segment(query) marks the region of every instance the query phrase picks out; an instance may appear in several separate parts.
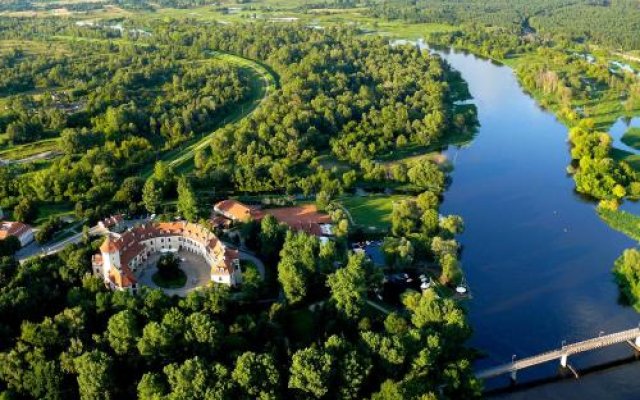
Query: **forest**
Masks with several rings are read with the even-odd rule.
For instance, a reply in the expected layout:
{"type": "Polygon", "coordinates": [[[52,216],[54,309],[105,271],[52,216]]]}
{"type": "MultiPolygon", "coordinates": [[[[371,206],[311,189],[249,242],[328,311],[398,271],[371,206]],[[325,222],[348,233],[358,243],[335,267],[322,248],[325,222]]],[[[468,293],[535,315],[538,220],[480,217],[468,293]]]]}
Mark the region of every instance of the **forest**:
{"type": "MultiPolygon", "coordinates": [[[[0,165],[0,207],[14,219],[30,223],[57,206],[70,207],[74,218],[86,226],[81,241],[53,255],[19,263],[11,257],[18,249],[15,240],[0,240],[0,399],[277,399],[281,398],[354,399],[474,398],[480,396],[481,386],[470,366],[475,353],[465,344],[471,333],[463,307],[450,293],[462,279],[457,236],[465,228],[460,216],[440,214],[439,203],[448,183],[446,169],[429,159],[388,159],[409,149],[441,149],[454,134],[471,133],[477,123],[474,108],[455,104],[469,97],[464,82],[442,59],[409,46],[391,46],[386,39],[362,36],[346,28],[319,29],[261,23],[235,25],[189,24],[174,20],[150,21],[142,27],[106,23],[78,24],[62,19],[0,19],[0,105],[0,150],[5,154],[47,150],[48,158],[0,165]],[[336,227],[334,240],[322,244],[316,237],[290,231],[270,217],[237,227],[248,248],[263,259],[268,270],[264,281],[248,272],[239,290],[213,285],[178,299],[151,288],[135,294],[106,290],[102,281],[90,274],[91,258],[102,242],[89,236],[88,226],[116,211],[135,216],[157,212],[164,221],[176,216],[206,224],[212,202],[232,195],[309,199],[330,215],[336,227]],[[370,301],[383,285],[383,270],[361,255],[348,251],[349,242],[369,237],[351,223],[336,198],[354,191],[356,185],[399,190],[406,198],[393,206],[389,230],[382,233],[382,251],[392,273],[431,266],[439,288],[405,292],[391,308],[370,301]]],[[[36,241],[46,243],[65,222],[53,215],[41,222],[36,241]]]]}
{"type": "MultiPolygon", "coordinates": [[[[219,51],[267,63],[277,74],[282,87],[264,100],[264,104],[241,123],[223,128],[211,137],[211,144],[194,153],[195,186],[202,187],[213,184],[226,191],[300,193],[307,195],[323,191],[333,197],[349,188],[355,178],[372,182],[388,182],[388,174],[376,160],[378,156],[410,146],[437,146],[448,132],[472,129],[476,117],[471,109],[453,106],[455,100],[467,94],[459,90],[459,76],[440,60],[409,47],[391,47],[383,39],[358,38],[342,30],[327,32],[259,25],[208,28],[162,23],[156,26],[152,35],[137,35],[121,41],[105,40],[115,33],[108,29],[70,26],[51,21],[37,22],[10,22],[4,37],[29,41],[53,33],[83,37],[47,44],[59,50],[55,57],[31,54],[18,47],[2,55],[6,109],[0,115],[5,134],[0,136],[5,148],[48,139],[57,139],[59,156],[38,166],[17,164],[0,167],[2,200],[0,206],[10,209],[25,201],[37,208],[39,203],[71,202],[82,215],[95,218],[119,208],[140,212],[142,189],[123,185],[140,168],[150,172],[156,160],[170,161],[173,153],[217,126],[230,110],[245,106],[254,94],[250,87],[254,76],[211,55],[219,51]],[[333,158],[334,168],[317,161],[320,156],[333,158]],[[91,53],[80,62],[72,54],[91,53]],[[116,196],[118,191],[132,189],[129,196],[116,196]],[[125,205],[115,197],[128,199],[125,205]],[[347,167],[354,170],[344,176],[347,167]]],[[[406,173],[398,181],[409,183],[406,173]]]]}
{"type": "MultiPolygon", "coordinates": [[[[100,242],[70,247],[58,255],[19,264],[7,257],[0,259],[0,338],[0,397],[4,399],[32,398],[37,399],[225,399],[330,398],[357,399],[470,398],[479,395],[479,384],[472,376],[469,350],[459,344],[471,333],[462,311],[453,300],[440,298],[432,291],[407,293],[403,300],[406,311],[386,315],[366,305],[367,289],[380,284],[381,275],[361,256],[350,255],[343,268],[331,273],[327,270],[338,253],[324,245],[320,246],[316,238],[302,234],[283,234],[282,228],[264,223],[259,236],[263,246],[282,246],[278,267],[288,302],[239,303],[226,287],[217,286],[194,292],[181,299],[168,297],[159,290],[146,290],[135,296],[125,291],[107,292],[100,280],[87,274],[88,257],[100,242]],[[308,311],[308,305],[327,291],[320,286],[326,279],[329,301],[308,311]],[[288,274],[301,274],[304,284],[294,289],[285,282],[301,282],[288,274]]],[[[243,287],[243,293],[248,295],[261,287],[248,285],[243,287]]]]}
{"type": "Polygon", "coordinates": [[[608,47],[629,50],[640,49],[640,40],[636,33],[640,27],[640,8],[635,0],[602,1],[586,0],[491,0],[487,1],[477,0],[452,2],[441,0],[421,0],[417,1],[394,0],[374,3],[371,7],[372,16],[404,20],[408,22],[442,22],[454,25],[472,23],[505,28],[514,33],[533,33],[561,37],[571,41],[603,45],[608,47]]]}

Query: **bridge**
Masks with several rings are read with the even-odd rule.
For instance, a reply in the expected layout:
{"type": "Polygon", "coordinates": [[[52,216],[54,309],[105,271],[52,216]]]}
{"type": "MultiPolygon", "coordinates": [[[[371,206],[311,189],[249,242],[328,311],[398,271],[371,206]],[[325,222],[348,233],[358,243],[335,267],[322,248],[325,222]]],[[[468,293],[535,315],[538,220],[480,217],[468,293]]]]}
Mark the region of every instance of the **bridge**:
{"type": "Polygon", "coordinates": [[[639,327],[623,331],[605,335],[566,345],[564,343],[561,348],[518,360],[514,359],[509,363],[483,370],[476,374],[477,378],[486,379],[506,374],[510,374],[511,380],[516,381],[517,371],[555,360],[560,360],[560,365],[564,368],[570,369],[577,378],[577,373],[568,363],[569,356],[602,348],[621,343],[628,343],[635,351],[640,352],[640,324],[639,327]]]}

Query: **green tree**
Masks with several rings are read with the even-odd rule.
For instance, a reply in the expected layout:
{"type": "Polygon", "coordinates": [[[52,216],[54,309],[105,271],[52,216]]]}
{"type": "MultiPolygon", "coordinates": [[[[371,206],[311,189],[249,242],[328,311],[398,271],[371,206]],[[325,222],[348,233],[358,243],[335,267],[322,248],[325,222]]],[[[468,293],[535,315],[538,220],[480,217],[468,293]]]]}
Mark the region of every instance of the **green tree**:
{"type": "Polygon", "coordinates": [[[320,398],[328,393],[330,381],[332,364],[331,356],[313,347],[298,350],[293,356],[290,371],[290,377],[288,385],[289,388],[296,389],[316,398],[320,398]]]}
{"type": "Polygon", "coordinates": [[[163,196],[168,195],[171,190],[176,190],[174,185],[176,180],[176,175],[173,169],[170,165],[163,161],[157,161],[154,167],[153,178],[157,183],[159,187],[162,191],[163,196]]]}
{"type": "Polygon", "coordinates": [[[440,221],[440,227],[443,231],[447,232],[450,237],[453,237],[454,235],[462,233],[464,229],[464,225],[463,221],[461,217],[456,215],[448,215],[450,216],[443,217],[440,221]]]}
{"type": "Polygon", "coordinates": [[[119,189],[114,196],[114,200],[120,203],[127,204],[136,203],[142,201],[142,195],[145,184],[144,180],[139,177],[127,177],[122,183],[119,189]]]}
{"type": "Polygon", "coordinates": [[[11,235],[6,238],[1,240],[0,241],[0,257],[9,256],[13,256],[21,247],[20,240],[15,236],[11,235]]]}
{"type": "Polygon", "coordinates": [[[144,326],[142,336],[138,342],[137,347],[141,355],[153,358],[159,359],[168,355],[172,346],[170,334],[165,326],[157,322],[153,321],[144,326]]]}
{"type": "Polygon", "coordinates": [[[405,236],[415,231],[418,225],[417,220],[418,213],[416,203],[411,200],[402,200],[394,203],[391,218],[391,231],[396,236],[405,236]]]}
{"type": "Polygon", "coordinates": [[[259,236],[260,246],[260,254],[269,262],[274,262],[282,248],[284,241],[286,230],[277,220],[274,216],[269,214],[262,219],[260,223],[261,228],[259,236]]]}
{"type": "Polygon", "coordinates": [[[364,265],[367,261],[364,254],[350,254],[346,267],[339,269],[334,273],[328,276],[327,283],[331,290],[331,296],[336,305],[336,308],[350,319],[356,319],[361,313],[366,301],[366,294],[367,290],[364,265]]]}
{"type": "Polygon", "coordinates": [[[435,163],[426,160],[422,160],[417,162],[408,170],[407,175],[409,179],[409,182],[415,185],[421,189],[427,189],[432,192],[437,194],[441,193],[444,187],[444,174],[435,163]]]}
{"type": "Polygon", "coordinates": [[[424,212],[428,210],[436,210],[439,204],[439,200],[438,196],[431,192],[427,191],[417,195],[416,202],[419,208],[424,212]]]}
{"type": "Polygon", "coordinates": [[[281,259],[278,265],[278,279],[282,286],[287,300],[292,304],[300,302],[307,296],[309,287],[316,271],[316,261],[318,245],[317,239],[302,232],[294,234],[290,230],[287,234],[283,248],[281,252],[281,259]]]}
{"type": "Polygon", "coordinates": [[[437,211],[433,209],[428,209],[423,212],[421,218],[422,230],[425,234],[430,235],[434,234],[437,230],[439,225],[439,215],[437,211]]]}
{"type": "Polygon", "coordinates": [[[172,253],[162,255],[157,262],[157,267],[158,273],[163,279],[167,281],[171,281],[179,278],[184,274],[179,267],[181,261],[172,253]]]}
{"type": "Polygon", "coordinates": [[[81,400],[108,400],[113,398],[113,383],[112,360],[110,356],[100,350],[95,350],[82,355],[75,360],[75,368],[78,374],[77,379],[81,400]]]}
{"type": "Polygon", "coordinates": [[[198,215],[198,210],[197,201],[193,190],[189,182],[186,177],[181,177],[178,181],[177,192],[178,190],[178,197],[177,210],[181,213],[183,217],[189,221],[193,222],[197,219],[198,215]]]}
{"type": "Polygon", "coordinates": [[[129,353],[135,348],[139,335],[139,331],[135,315],[129,310],[124,310],[110,317],[107,326],[107,339],[116,354],[121,355],[129,353]]]}
{"type": "Polygon", "coordinates": [[[162,194],[162,190],[159,186],[154,178],[149,178],[145,183],[142,194],[143,201],[146,209],[151,213],[157,213],[163,197],[162,194]]]}
{"type": "Polygon", "coordinates": [[[455,256],[451,254],[445,254],[440,261],[441,266],[441,270],[440,282],[445,285],[457,285],[461,282],[462,276],[462,271],[459,265],[459,263],[455,256]]]}
{"type": "Polygon", "coordinates": [[[414,248],[412,242],[405,238],[385,237],[383,242],[382,249],[387,265],[393,268],[404,268],[412,264],[414,256],[414,248]]]}
{"type": "Polygon", "coordinates": [[[259,354],[252,352],[245,352],[237,358],[235,369],[232,373],[232,377],[247,394],[253,398],[268,399],[275,398],[278,391],[278,387],[280,378],[276,362],[270,354],[259,354]]]}
{"type": "Polygon", "coordinates": [[[137,392],[139,400],[163,400],[166,393],[168,389],[159,374],[153,373],[145,373],[142,377],[137,386],[137,392]]]}
{"type": "Polygon", "coordinates": [[[624,299],[629,303],[640,309],[640,250],[633,248],[629,249],[626,249],[623,253],[615,262],[613,271],[615,279],[619,286],[624,299]]]}
{"type": "Polygon", "coordinates": [[[23,197],[16,206],[13,211],[13,216],[15,220],[26,223],[32,222],[36,218],[37,212],[34,202],[29,199],[30,198],[23,197]]]}
{"type": "Polygon", "coordinates": [[[212,399],[227,399],[231,394],[232,386],[228,370],[223,366],[219,364],[207,365],[205,361],[199,358],[187,359],[183,364],[173,364],[167,365],[164,369],[170,388],[170,393],[167,398],[170,400],[189,400],[212,399]]]}
{"type": "Polygon", "coordinates": [[[218,322],[213,319],[209,314],[202,312],[196,312],[189,315],[186,319],[185,339],[187,343],[191,343],[195,349],[201,351],[206,349],[210,351],[216,349],[219,345],[219,340],[225,328],[218,322]]]}

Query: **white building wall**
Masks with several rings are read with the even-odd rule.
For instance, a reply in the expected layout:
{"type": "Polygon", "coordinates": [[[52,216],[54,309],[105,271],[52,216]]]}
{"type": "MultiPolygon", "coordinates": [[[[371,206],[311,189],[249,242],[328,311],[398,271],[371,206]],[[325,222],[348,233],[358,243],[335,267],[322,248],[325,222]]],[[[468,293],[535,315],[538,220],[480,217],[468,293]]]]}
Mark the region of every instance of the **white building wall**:
{"type": "Polygon", "coordinates": [[[21,235],[18,238],[20,242],[22,247],[23,247],[30,243],[34,240],[34,235],[33,231],[30,227],[29,229],[28,229],[21,235]]]}

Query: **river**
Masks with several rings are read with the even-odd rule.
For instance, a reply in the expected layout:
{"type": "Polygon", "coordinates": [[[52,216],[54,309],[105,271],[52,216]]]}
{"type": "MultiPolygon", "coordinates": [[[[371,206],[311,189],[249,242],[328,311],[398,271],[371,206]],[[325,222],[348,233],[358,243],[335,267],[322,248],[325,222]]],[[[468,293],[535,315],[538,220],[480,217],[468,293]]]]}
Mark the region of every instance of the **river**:
{"type": "MultiPolygon", "coordinates": [[[[477,107],[480,126],[473,142],[463,148],[450,148],[447,152],[454,165],[451,185],[445,196],[441,211],[462,215],[466,229],[459,239],[463,245],[462,260],[472,297],[468,304],[470,321],[474,330],[471,345],[487,355],[476,364],[477,369],[509,362],[513,355],[524,357],[560,347],[563,340],[571,342],[637,326],[640,314],[618,303],[618,291],[611,274],[613,262],[623,250],[636,244],[630,239],[611,229],[598,218],[593,204],[575,194],[573,181],[566,173],[569,157],[566,127],[550,113],[540,108],[530,96],[524,93],[511,69],[474,56],[458,52],[440,53],[466,80],[477,107]]],[[[516,399],[543,398],[572,399],[598,398],[637,399],[640,395],[639,364],[628,364],[585,376],[581,380],[568,379],[511,392],[503,396],[516,399]]],[[[631,356],[630,346],[620,345],[570,358],[569,362],[578,369],[631,356]]],[[[558,375],[558,363],[548,364],[519,372],[517,380],[525,382],[558,375]]],[[[508,377],[487,381],[488,389],[508,385],[508,377]]]]}

